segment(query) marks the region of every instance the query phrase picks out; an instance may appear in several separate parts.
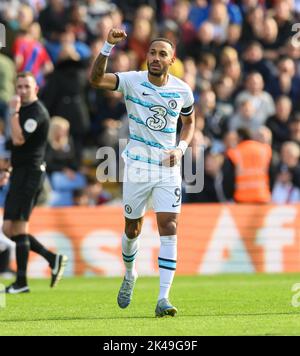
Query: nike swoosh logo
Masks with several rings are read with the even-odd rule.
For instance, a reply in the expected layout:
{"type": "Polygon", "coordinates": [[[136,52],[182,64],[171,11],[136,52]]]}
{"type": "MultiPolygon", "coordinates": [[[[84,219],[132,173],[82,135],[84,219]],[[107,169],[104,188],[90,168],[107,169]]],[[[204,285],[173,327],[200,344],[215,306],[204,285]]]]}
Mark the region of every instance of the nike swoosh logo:
{"type": "Polygon", "coordinates": [[[177,207],[181,205],[181,203],[177,204],[173,204],[172,207],[177,207]]]}
{"type": "Polygon", "coordinates": [[[143,92],[143,94],[142,92],[143,96],[148,96],[152,94],[148,93],[143,92]]]}

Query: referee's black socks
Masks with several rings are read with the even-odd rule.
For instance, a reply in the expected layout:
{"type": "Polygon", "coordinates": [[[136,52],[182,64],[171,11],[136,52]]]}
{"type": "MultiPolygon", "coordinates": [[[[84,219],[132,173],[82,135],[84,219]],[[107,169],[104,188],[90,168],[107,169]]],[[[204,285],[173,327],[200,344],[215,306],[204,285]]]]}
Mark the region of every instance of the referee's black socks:
{"type": "Polygon", "coordinates": [[[24,234],[19,234],[21,235],[16,235],[12,237],[10,239],[16,243],[16,252],[17,274],[17,278],[16,282],[18,286],[27,286],[27,278],[26,276],[28,260],[30,248],[30,243],[28,235],[24,234]]]}
{"type": "Polygon", "coordinates": [[[55,259],[56,255],[50,251],[45,248],[37,239],[32,236],[33,235],[28,234],[27,236],[28,236],[30,244],[30,250],[40,255],[45,258],[48,262],[51,268],[54,268],[55,263],[55,259]]]}

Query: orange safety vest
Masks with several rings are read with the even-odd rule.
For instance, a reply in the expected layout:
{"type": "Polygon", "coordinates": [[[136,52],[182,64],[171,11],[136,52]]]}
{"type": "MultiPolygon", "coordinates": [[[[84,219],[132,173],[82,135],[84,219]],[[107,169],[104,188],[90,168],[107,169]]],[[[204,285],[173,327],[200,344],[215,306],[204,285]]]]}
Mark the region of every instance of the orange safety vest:
{"type": "Polygon", "coordinates": [[[234,197],[235,201],[243,203],[268,203],[271,198],[271,194],[269,184],[269,169],[272,157],[272,151],[269,145],[250,140],[242,141],[236,148],[227,150],[227,155],[233,163],[235,167],[235,190],[234,197]]]}

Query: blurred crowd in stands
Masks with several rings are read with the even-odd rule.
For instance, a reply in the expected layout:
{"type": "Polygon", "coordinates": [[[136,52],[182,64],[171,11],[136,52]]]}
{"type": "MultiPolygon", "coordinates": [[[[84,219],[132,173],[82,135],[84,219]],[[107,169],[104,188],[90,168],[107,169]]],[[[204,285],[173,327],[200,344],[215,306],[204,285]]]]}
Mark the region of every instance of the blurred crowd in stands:
{"type": "MultiPolygon", "coordinates": [[[[109,61],[108,71],[114,72],[146,69],[146,54],[151,39],[158,36],[166,37],[176,44],[176,60],[170,72],[187,82],[193,90],[195,99],[196,130],[192,144],[194,159],[201,159],[197,151],[205,149],[205,187],[200,194],[185,194],[183,202],[218,202],[228,200],[222,191],[222,168],[227,149],[236,147],[238,143],[238,129],[250,130],[253,139],[271,146],[273,152],[270,178],[273,203],[291,203],[300,201],[300,183],[297,176],[300,154],[300,43],[299,28],[292,27],[300,21],[300,0],[129,0],[83,0],[79,1],[47,0],[0,0],[0,22],[6,26],[6,47],[0,50],[0,166],[5,166],[9,157],[7,142],[9,138],[8,103],[14,92],[14,79],[17,72],[27,70],[33,72],[40,86],[40,97],[48,109],[52,118],[47,157],[48,181],[40,203],[52,206],[95,205],[113,202],[121,196],[119,184],[101,184],[96,178],[97,161],[96,156],[97,149],[102,146],[118,147],[118,139],[127,137],[128,123],[124,101],[120,93],[95,90],[89,85],[88,78],[92,63],[102,46],[111,27],[124,28],[128,35],[127,41],[115,47],[109,61]]],[[[2,204],[7,187],[3,188],[0,197],[2,204]]]]}

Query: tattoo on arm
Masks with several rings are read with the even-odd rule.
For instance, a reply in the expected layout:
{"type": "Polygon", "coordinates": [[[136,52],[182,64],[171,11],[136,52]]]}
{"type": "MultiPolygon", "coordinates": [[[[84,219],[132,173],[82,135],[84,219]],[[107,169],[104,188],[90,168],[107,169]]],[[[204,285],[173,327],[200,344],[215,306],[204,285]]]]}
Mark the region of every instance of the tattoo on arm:
{"type": "Polygon", "coordinates": [[[93,83],[97,83],[100,82],[105,73],[107,65],[108,57],[103,55],[100,53],[96,59],[93,65],[91,73],[91,80],[93,83]]]}

